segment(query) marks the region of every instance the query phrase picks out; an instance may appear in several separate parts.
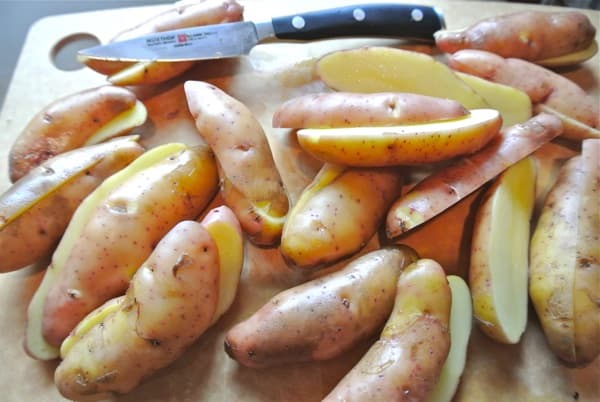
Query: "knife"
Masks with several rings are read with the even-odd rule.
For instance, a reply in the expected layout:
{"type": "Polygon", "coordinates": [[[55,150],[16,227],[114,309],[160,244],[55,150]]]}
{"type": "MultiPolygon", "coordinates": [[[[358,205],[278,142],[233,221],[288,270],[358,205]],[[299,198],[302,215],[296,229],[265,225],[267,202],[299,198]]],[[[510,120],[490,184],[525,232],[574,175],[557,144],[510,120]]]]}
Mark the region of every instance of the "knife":
{"type": "Polygon", "coordinates": [[[248,54],[254,46],[268,39],[293,40],[306,41],[331,38],[369,36],[393,37],[421,41],[433,41],[433,33],[446,27],[441,11],[434,7],[419,5],[385,3],[353,5],[276,17],[267,22],[254,23],[247,21],[201,26],[160,32],[80,50],[78,56],[79,60],[94,59],[125,61],[183,61],[234,57],[248,54]]]}

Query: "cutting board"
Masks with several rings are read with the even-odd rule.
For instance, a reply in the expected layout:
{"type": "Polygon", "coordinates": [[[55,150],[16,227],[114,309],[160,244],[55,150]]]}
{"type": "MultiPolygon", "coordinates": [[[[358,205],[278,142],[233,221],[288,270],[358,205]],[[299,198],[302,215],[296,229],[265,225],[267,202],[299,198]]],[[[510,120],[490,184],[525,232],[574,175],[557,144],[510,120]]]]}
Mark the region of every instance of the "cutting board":
{"type": "MultiPolygon", "coordinates": [[[[113,398],[120,401],[271,401],[310,402],[320,400],[359,359],[369,346],[366,342],[343,357],[328,362],[291,365],[274,369],[254,370],[241,367],[223,353],[223,335],[227,329],[253,312],[273,294],[304,279],[287,267],[276,249],[260,249],[247,245],[246,261],[238,296],[231,310],[173,365],[157,373],[131,394],[113,398]]],[[[247,58],[201,63],[178,81],[155,87],[141,89],[137,92],[148,108],[151,123],[140,130],[146,145],[151,146],[169,139],[197,141],[180,85],[184,79],[208,80],[223,88],[247,104],[264,126],[287,188],[294,200],[321,165],[303,154],[287,132],[270,129],[270,117],[276,105],[293,96],[324,89],[323,84],[315,80],[311,67],[316,57],[333,50],[372,44],[400,46],[404,44],[386,39],[352,39],[309,43],[273,43],[257,46],[247,58]]],[[[104,77],[90,70],[62,71],[52,63],[56,46],[76,34],[92,34],[104,43],[116,33],[165,9],[169,5],[160,5],[47,17],[33,25],[27,37],[0,115],[0,192],[9,188],[7,158],[9,147],[34,113],[57,98],[91,87],[104,84],[104,77]]],[[[582,369],[569,369],[560,365],[549,351],[536,321],[533,317],[521,342],[511,346],[497,344],[487,339],[474,327],[467,364],[455,401],[597,401],[599,396],[600,361],[582,369]]],[[[40,362],[27,357],[22,347],[27,305],[43,274],[47,261],[20,271],[0,275],[0,338],[2,342],[0,358],[4,366],[0,371],[0,387],[4,401],[62,401],[53,383],[53,372],[57,362],[40,362]]],[[[461,28],[481,18],[540,6],[512,3],[419,0],[423,4],[437,5],[444,11],[448,28],[461,28]]],[[[286,14],[321,7],[324,3],[314,0],[287,2],[272,0],[244,1],[246,20],[264,20],[270,15],[286,14]]],[[[595,96],[599,95],[600,57],[596,56],[584,65],[560,71],[595,96]]],[[[600,12],[585,11],[595,25],[600,29],[600,12]]],[[[345,0],[327,1],[327,7],[352,3],[345,0]]],[[[367,247],[377,247],[375,239],[367,247]]]]}

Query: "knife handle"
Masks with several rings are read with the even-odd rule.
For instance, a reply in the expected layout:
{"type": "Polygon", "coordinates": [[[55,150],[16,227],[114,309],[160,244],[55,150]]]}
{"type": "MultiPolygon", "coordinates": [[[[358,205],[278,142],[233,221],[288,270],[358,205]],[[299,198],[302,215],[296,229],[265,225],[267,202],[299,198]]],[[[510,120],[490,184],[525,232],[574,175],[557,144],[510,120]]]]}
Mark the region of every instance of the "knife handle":
{"type": "Polygon", "coordinates": [[[435,32],[445,27],[443,16],[439,10],[434,7],[419,5],[384,3],[380,4],[367,4],[346,6],[273,18],[272,23],[276,38],[291,40],[308,40],[355,36],[384,36],[433,41],[435,32]]]}

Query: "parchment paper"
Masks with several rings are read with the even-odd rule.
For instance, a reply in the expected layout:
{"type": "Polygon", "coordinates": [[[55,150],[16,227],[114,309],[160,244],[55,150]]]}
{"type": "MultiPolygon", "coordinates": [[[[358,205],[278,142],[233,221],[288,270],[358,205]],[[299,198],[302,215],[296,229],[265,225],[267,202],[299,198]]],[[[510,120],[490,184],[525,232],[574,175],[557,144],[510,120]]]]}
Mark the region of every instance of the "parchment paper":
{"type": "MultiPolygon", "coordinates": [[[[325,362],[300,364],[261,370],[248,369],[229,359],[223,350],[223,338],[226,330],[252,313],[274,294],[309,278],[285,266],[277,248],[261,249],[245,243],[246,258],[238,294],[230,311],[210,329],[173,365],[157,373],[132,393],[111,399],[115,401],[242,401],[246,402],[271,401],[307,402],[320,400],[359,359],[369,346],[367,341],[340,358],[325,362]]],[[[246,58],[200,63],[181,78],[156,87],[139,89],[138,93],[149,109],[149,122],[138,130],[148,147],[170,140],[193,142],[201,141],[196,134],[186,105],[181,83],[188,79],[211,81],[242,101],[255,113],[265,129],[285,185],[294,201],[319,168],[321,164],[300,150],[291,131],[271,128],[272,111],[283,101],[299,94],[327,90],[313,74],[312,66],[316,57],[333,50],[370,44],[401,46],[406,44],[391,40],[336,40],[303,44],[297,43],[260,45],[246,58]]],[[[500,345],[486,338],[477,328],[473,328],[466,369],[455,402],[545,401],[599,401],[600,359],[584,369],[569,369],[561,365],[549,351],[532,310],[528,329],[519,345],[500,345]]],[[[32,27],[8,93],[0,118],[0,192],[8,188],[7,169],[7,153],[11,143],[34,113],[54,99],[79,90],[104,83],[103,77],[88,70],[65,72],[56,70],[49,59],[50,48],[62,38],[75,32],[92,32],[104,41],[122,29],[163,9],[159,6],[61,16],[45,19],[32,27]]],[[[43,274],[47,260],[13,273],[0,275],[0,333],[0,359],[3,363],[0,373],[1,400],[10,401],[63,401],[53,385],[53,372],[57,362],[36,362],[23,352],[22,343],[27,305],[43,274]]],[[[535,6],[487,2],[420,1],[438,5],[444,10],[449,28],[458,28],[483,17],[535,6]]],[[[468,231],[448,229],[447,223],[438,224],[451,250],[454,238],[455,252],[445,256],[449,272],[465,274],[464,241],[468,238],[469,204],[463,203],[450,211],[443,222],[457,222],[468,231]]],[[[259,20],[274,15],[321,7],[324,3],[315,1],[283,2],[245,1],[247,19],[259,20]]],[[[584,65],[561,72],[598,96],[599,56],[584,65]]],[[[559,145],[554,145],[540,154],[553,166],[574,151],[559,145]]],[[[433,256],[437,248],[418,240],[413,244],[424,257],[433,256]]],[[[587,12],[595,25],[600,28],[599,12],[587,12]]],[[[376,235],[364,251],[377,247],[379,242],[376,235]]],[[[327,7],[351,3],[339,0],[327,2],[327,7]]],[[[217,197],[212,205],[221,203],[217,197]]]]}

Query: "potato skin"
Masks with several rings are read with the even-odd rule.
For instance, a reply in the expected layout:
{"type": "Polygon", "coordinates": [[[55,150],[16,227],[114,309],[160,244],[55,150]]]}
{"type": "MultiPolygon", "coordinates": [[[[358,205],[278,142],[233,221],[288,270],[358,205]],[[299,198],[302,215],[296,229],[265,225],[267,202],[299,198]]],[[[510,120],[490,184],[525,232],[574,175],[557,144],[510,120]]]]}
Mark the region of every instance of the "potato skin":
{"type": "Polygon", "coordinates": [[[396,237],[427,221],[442,212],[482,186],[510,166],[562,133],[562,124],[558,118],[549,114],[543,113],[533,117],[526,122],[512,126],[503,131],[481,150],[475,154],[455,160],[448,166],[433,173],[421,181],[407,193],[403,195],[392,204],[386,219],[386,236],[391,239],[396,237]]]}
{"type": "Polygon", "coordinates": [[[578,11],[559,12],[525,11],[516,13],[507,14],[482,20],[462,30],[456,31],[439,31],[435,34],[436,46],[444,52],[453,53],[463,49],[475,49],[488,51],[502,56],[522,59],[532,61],[565,55],[586,48],[594,39],[596,30],[586,15],[578,11]]]}
{"type": "Polygon", "coordinates": [[[505,58],[489,52],[477,50],[463,50],[453,54],[449,58],[449,64],[453,69],[470,74],[502,84],[512,86],[528,94],[533,104],[542,103],[593,128],[600,128],[600,106],[595,98],[589,95],[575,83],[564,77],[547,69],[524,60],[513,58],[505,58]]]}
{"type": "MultiPolygon", "coordinates": [[[[584,148],[583,154],[571,158],[561,169],[556,182],[547,196],[531,241],[529,293],[547,340],[551,349],[568,366],[584,366],[593,361],[600,353],[600,307],[597,302],[600,297],[600,250],[598,243],[600,232],[598,197],[600,178],[600,170],[598,165],[600,158],[600,141],[594,140],[596,150],[589,156],[584,148]]],[[[591,140],[586,140],[583,146],[592,145],[591,140]]]]}
{"type": "MultiPolygon", "coordinates": [[[[176,360],[209,326],[217,304],[219,275],[217,250],[214,241],[200,223],[192,221],[183,221],[176,225],[158,244],[155,250],[134,276],[125,296],[120,298],[117,310],[108,314],[99,324],[79,334],[77,327],[71,336],[79,337],[67,351],[54,376],[56,385],[63,396],[70,399],[101,393],[125,393],[131,390],[152,373],[176,360]]],[[[96,312],[92,312],[86,319],[92,319],[96,312]]]]}
{"type": "Polygon", "coordinates": [[[14,142],[9,153],[9,172],[10,180],[14,182],[23,176],[30,170],[44,161],[63,152],[77,148],[83,145],[90,136],[119,114],[135,106],[137,99],[134,93],[127,89],[108,85],[95,88],[87,89],[67,96],[57,100],[48,105],[34,116],[14,142]]]}
{"type": "Polygon", "coordinates": [[[283,256],[289,264],[302,269],[318,269],[348,257],[359,251],[376,232],[383,220],[387,209],[400,193],[403,182],[401,170],[394,168],[343,168],[329,183],[327,178],[332,170],[339,169],[334,165],[326,164],[303,192],[299,200],[289,213],[283,228],[280,249],[283,256]]]}
{"type": "Polygon", "coordinates": [[[250,240],[259,245],[269,246],[279,242],[283,220],[276,230],[270,230],[268,217],[282,218],[288,213],[289,201],[262,126],[245,105],[218,88],[208,83],[197,81],[187,81],[184,86],[189,109],[194,118],[197,130],[214,152],[219,164],[219,170],[221,181],[221,193],[227,205],[234,211],[250,240]]]}
{"type": "Polygon", "coordinates": [[[273,115],[273,127],[298,128],[319,128],[369,126],[382,126],[419,123],[450,119],[465,116],[468,112],[461,104],[453,100],[437,98],[418,94],[386,92],[367,94],[347,92],[309,94],[292,99],[281,105],[273,115]]]}
{"type": "Polygon", "coordinates": [[[261,368],[290,363],[325,360],[339,356],[360,342],[374,335],[382,326],[392,310],[395,293],[395,283],[403,268],[416,260],[416,255],[412,249],[403,246],[379,249],[359,257],[340,270],[279,293],[249,318],[230,329],[225,336],[225,350],[229,356],[248,367],[261,368]]]}
{"type": "Polygon", "coordinates": [[[341,401],[373,402],[384,401],[423,401],[436,383],[449,351],[450,345],[449,323],[452,298],[451,291],[442,267],[435,260],[421,259],[412,264],[403,271],[398,280],[394,308],[378,340],[355,366],[323,400],[324,402],[341,401]]]}
{"type": "MultiPolygon", "coordinates": [[[[32,170],[8,191],[19,192],[25,195],[30,191],[37,193],[39,199],[15,219],[4,225],[0,225],[0,272],[7,272],[32,264],[50,253],[64,232],[74,212],[84,198],[103,182],[105,178],[125,167],[145,150],[134,139],[125,139],[77,149],[55,157],[32,170]],[[83,165],[81,170],[72,176],[65,177],[57,170],[61,164],[57,159],[71,161],[89,159],[89,166],[83,165]],[[44,186],[35,186],[40,176],[46,180],[50,174],[57,179],[56,188],[44,190],[44,186]]],[[[3,205],[2,198],[9,195],[7,191],[0,199],[0,216],[10,217],[7,210],[15,205],[3,205]]],[[[15,193],[11,198],[19,197],[15,193]]]]}
{"type": "Polygon", "coordinates": [[[213,197],[217,187],[217,178],[215,162],[209,150],[205,147],[194,149],[186,148],[146,169],[136,173],[102,199],[84,225],[79,237],[68,252],[64,266],[55,268],[52,262],[48,270],[59,269],[57,278],[48,291],[43,308],[42,335],[48,343],[58,346],[83,317],[103,302],[125,291],[132,275],[150,253],[162,236],[181,220],[196,218],[213,197]]]}

